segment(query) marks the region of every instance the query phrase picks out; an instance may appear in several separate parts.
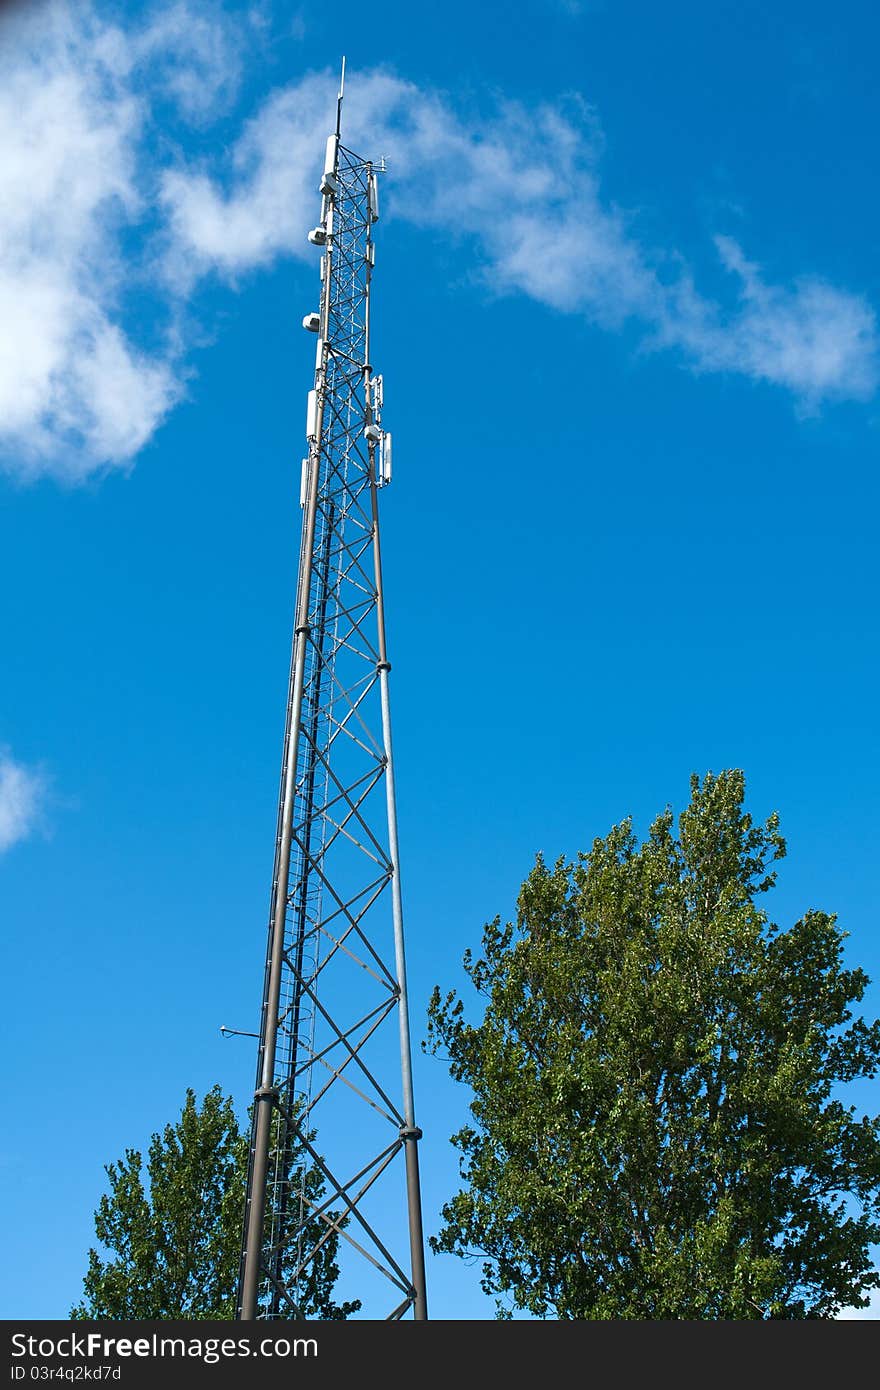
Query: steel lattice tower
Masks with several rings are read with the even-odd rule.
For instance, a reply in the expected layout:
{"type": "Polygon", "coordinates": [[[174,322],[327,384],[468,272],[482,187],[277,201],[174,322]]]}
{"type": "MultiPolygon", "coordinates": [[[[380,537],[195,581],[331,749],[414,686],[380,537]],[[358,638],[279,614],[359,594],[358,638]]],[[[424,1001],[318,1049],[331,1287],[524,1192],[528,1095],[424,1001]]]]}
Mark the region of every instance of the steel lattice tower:
{"type": "Polygon", "coordinates": [[[248,1179],[238,1309],[239,1318],[300,1318],[302,1285],[330,1239],[338,1238],[341,1295],[361,1300],[361,1317],[426,1318],[425,1275],[405,966],[378,510],[378,490],[390,480],[391,439],[381,426],[382,378],[373,374],[370,353],[370,299],[379,170],[340,143],[341,87],[335,134],[330,137],[321,186],[321,220],[308,239],[321,249],[321,309],[303,321],[317,336],[315,380],[307,411],[308,454],[302,474],[303,521],[248,1179]]]}

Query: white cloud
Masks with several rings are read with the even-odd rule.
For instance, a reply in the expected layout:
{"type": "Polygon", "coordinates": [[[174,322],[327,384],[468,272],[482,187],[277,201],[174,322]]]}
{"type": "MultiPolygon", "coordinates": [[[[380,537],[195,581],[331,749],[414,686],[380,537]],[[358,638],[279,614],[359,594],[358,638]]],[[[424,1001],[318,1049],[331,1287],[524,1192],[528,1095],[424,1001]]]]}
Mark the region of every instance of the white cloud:
{"type": "MultiPolygon", "coordinates": [[[[643,327],[647,347],[673,349],[697,372],[731,372],[790,390],[803,411],[833,399],[868,399],[878,386],[877,318],[864,298],[808,276],[787,285],[768,284],[731,239],[717,237],[718,256],[737,282],[737,291],[725,305],[700,294],[681,256],[642,246],[627,216],[603,199],[598,172],[600,143],[591,113],[581,106],[562,116],[557,108],[527,109],[512,101],[501,106],[491,120],[466,124],[443,97],[383,72],[357,73],[346,96],[345,133],[350,144],[389,156],[389,204],[395,216],[466,239],[476,249],[479,272],[498,292],[519,292],[562,312],[582,314],[610,330],[629,320],[643,327]]],[[[163,180],[163,197],[175,236],[171,263],[194,274],[212,269],[232,277],[283,254],[308,255],[303,236],[316,215],[318,163],[335,91],[334,76],[309,77],[270,98],[236,143],[223,178],[203,168],[170,171],[163,180]]]]}
{"type": "MultiPolygon", "coordinates": [[[[242,26],[215,5],[208,18],[202,9],[187,0],[178,0],[164,9],[156,9],[143,27],[132,34],[128,47],[129,60],[132,66],[150,66],[149,86],[166,93],[188,119],[201,124],[228,108],[236,96],[242,75],[242,26]]],[[[250,15],[251,26],[259,25],[258,14],[250,15]]]]}
{"type": "Polygon", "coordinates": [[[36,826],[41,810],[45,784],[41,774],[14,760],[7,752],[0,750],[0,854],[28,836],[36,826]]]}
{"type": "Polygon", "coordinates": [[[138,351],[121,328],[115,313],[127,273],[118,246],[119,230],[142,213],[144,195],[138,186],[135,146],[144,117],[143,106],[126,84],[129,57],[123,36],[111,26],[99,23],[90,9],[57,2],[7,21],[0,58],[0,223],[0,449],[7,467],[26,477],[47,472],[76,481],[96,469],[126,464],[154,431],[178,395],[172,363],[138,351]]]}
{"type": "Polygon", "coordinates": [[[709,316],[670,318],[668,331],[703,370],[729,370],[790,389],[807,410],[824,400],[839,398],[868,399],[877,386],[877,327],[875,314],[863,298],[841,291],[812,276],[799,279],[790,287],[768,285],[762,279],[758,267],[747,261],[739,246],[729,238],[715,238],[722,264],[740,280],[739,306],[724,323],[712,322],[709,316]]]}
{"type": "Polygon", "coordinates": [[[308,254],[304,233],[313,222],[319,202],[315,192],[327,131],[328,112],[333,110],[329,84],[325,80],[311,77],[269,99],[258,116],[246,126],[231,155],[233,190],[229,193],[204,170],[168,169],[161,178],[161,197],[168,218],[170,242],[166,266],[173,283],[184,287],[195,276],[215,269],[231,276],[267,264],[283,253],[308,254]]]}

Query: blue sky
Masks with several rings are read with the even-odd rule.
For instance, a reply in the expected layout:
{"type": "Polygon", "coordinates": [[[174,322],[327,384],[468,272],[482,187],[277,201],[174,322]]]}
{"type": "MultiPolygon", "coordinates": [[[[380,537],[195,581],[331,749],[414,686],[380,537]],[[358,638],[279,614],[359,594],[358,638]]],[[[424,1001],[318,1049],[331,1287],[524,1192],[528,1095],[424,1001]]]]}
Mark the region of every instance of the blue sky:
{"type": "MultiPolygon", "coordinates": [[[[2,1180],[6,1245],[2,1315],[63,1317],[78,1295],[105,1163],[173,1118],[187,1088],[221,1083],[245,1108],[254,1070],[250,1043],[219,1038],[218,1025],[257,1026],[299,525],[299,458],[314,346],[298,326],[318,296],[315,256],[305,243],[342,52],[347,54],[346,136],[367,155],[388,156],[375,288],[375,349],[395,441],[395,481],[382,500],[413,1030],[418,1040],[431,987],[461,984],[460,958],[488,917],[508,914],[536,852],[572,854],[630,813],[641,831],[660,808],[686,800],[689,772],[743,766],[753,813],[778,809],[789,844],[771,914],[785,922],[812,906],[838,912],[850,954],[878,982],[876,659],[878,458],[877,11],[866,3],[557,3],[502,5],[195,5],[25,4],[0,16],[0,585],[4,663],[0,697],[0,910],[5,961],[2,1180]]],[[[449,1135],[465,1118],[466,1098],[435,1059],[415,1058],[427,1230],[457,1181],[449,1135]]],[[[429,1262],[431,1311],[455,1319],[492,1316],[475,1271],[447,1256],[429,1262]]]]}

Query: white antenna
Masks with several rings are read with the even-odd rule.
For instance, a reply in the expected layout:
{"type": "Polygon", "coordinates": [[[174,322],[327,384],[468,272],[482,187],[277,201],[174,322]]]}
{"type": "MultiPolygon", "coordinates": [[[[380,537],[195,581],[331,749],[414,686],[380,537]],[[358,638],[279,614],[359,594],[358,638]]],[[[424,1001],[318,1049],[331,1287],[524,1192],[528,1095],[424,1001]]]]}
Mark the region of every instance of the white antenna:
{"type": "Polygon", "coordinates": [[[342,58],[340,83],[337,101],[337,111],[336,134],[338,139],[341,129],[341,108],[344,95],[344,87],[346,59],[344,54],[342,58]]]}

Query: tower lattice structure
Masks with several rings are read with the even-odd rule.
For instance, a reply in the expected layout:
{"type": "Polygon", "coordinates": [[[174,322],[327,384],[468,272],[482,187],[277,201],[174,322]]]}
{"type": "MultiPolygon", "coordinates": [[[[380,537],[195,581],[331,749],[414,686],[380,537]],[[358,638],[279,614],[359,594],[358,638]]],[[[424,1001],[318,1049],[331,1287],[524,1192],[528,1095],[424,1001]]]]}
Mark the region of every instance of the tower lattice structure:
{"type": "Polygon", "coordinates": [[[320,310],[303,321],[317,336],[315,379],[306,410],[308,449],[300,482],[303,519],[247,1189],[238,1309],[240,1319],[306,1317],[309,1279],[329,1256],[339,1265],[338,1297],[360,1303],[359,1316],[375,1318],[427,1317],[416,1122],[414,1112],[379,522],[379,493],[391,476],[391,437],[382,427],[382,380],[371,364],[370,309],[379,169],[341,144],[341,89],[335,133],[328,141],[321,191],[321,220],[308,238],[321,252],[320,310]]]}

